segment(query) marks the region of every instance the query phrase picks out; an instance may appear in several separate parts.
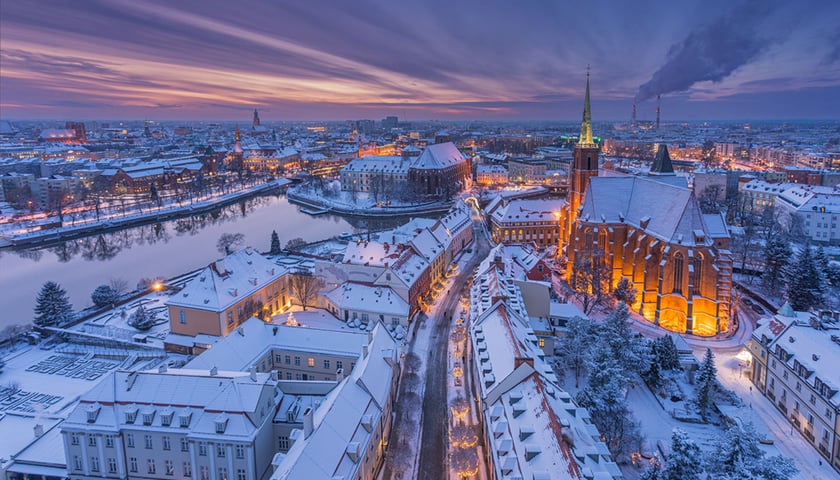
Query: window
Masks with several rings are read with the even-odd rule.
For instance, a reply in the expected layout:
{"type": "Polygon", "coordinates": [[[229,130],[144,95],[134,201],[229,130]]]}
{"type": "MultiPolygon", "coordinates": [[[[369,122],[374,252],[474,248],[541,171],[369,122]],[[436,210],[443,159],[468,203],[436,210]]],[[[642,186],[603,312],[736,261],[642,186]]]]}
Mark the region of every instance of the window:
{"type": "Polygon", "coordinates": [[[544,348],[545,346],[545,339],[543,338],[539,338],[539,346],[540,348],[544,348]]]}
{"type": "Polygon", "coordinates": [[[329,370],[330,368],[330,360],[323,360],[323,364],[324,368],[325,369],[329,370]]]}
{"type": "Polygon", "coordinates": [[[241,469],[237,469],[237,471],[236,480],[246,480],[246,474],[245,470],[240,468],[241,469]]]}
{"type": "Polygon", "coordinates": [[[172,460],[168,459],[166,460],[165,461],[165,474],[170,476],[174,475],[174,464],[172,460]]]}
{"type": "Polygon", "coordinates": [[[117,472],[117,462],[115,458],[108,458],[108,472],[112,474],[117,472]]]}
{"type": "Polygon", "coordinates": [[[181,451],[184,452],[188,451],[189,449],[189,443],[186,437],[182,437],[180,440],[181,447],[181,451]]]}
{"type": "Polygon", "coordinates": [[[238,443],[235,447],[235,455],[237,459],[243,459],[244,457],[245,448],[244,445],[240,445],[238,443]]]}
{"type": "Polygon", "coordinates": [[[199,445],[199,455],[202,456],[206,456],[207,454],[207,443],[200,440],[199,445]]]}
{"type": "Polygon", "coordinates": [[[341,361],[336,361],[336,368],[338,369],[342,369],[343,367],[343,362],[341,361]]]}
{"type": "Polygon", "coordinates": [[[696,295],[698,296],[702,295],[702,267],[703,259],[700,254],[696,254],[692,261],[693,267],[693,290],[692,295],[696,295]]]}
{"type": "Polygon", "coordinates": [[[831,420],[832,416],[832,412],[830,408],[826,408],[825,413],[826,418],[830,420],[831,420]]]}
{"type": "Polygon", "coordinates": [[[295,380],[302,380],[302,377],[300,373],[296,373],[295,376],[295,380]]]}
{"type": "Polygon", "coordinates": [[[296,366],[300,366],[301,364],[301,359],[299,356],[295,356],[294,359],[294,365],[296,366]]]}
{"type": "Polygon", "coordinates": [[[811,392],[810,399],[810,403],[813,405],[817,404],[816,403],[816,396],[812,393],[811,392]]]}
{"type": "Polygon", "coordinates": [[[186,324],[186,317],[185,312],[182,308],[179,312],[179,318],[180,324],[186,324]]]}
{"type": "Polygon", "coordinates": [[[144,435],[144,441],[146,450],[147,449],[152,449],[153,447],[153,443],[152,436],[150,435],[144,435]]]}
{"type": "Polygon", "coordinates": [[[674,259],[673,263],[674,265],[673,280],[673,292],[675,293],[682,294],[683,274],[683,267],[684,262],[682,253],[678,252],[674,255],[674,259]]]}
{"type": "Polygon", "coordinates": [[[289,355],[285,355],[285,364],[289,365],[290,363],[291,365],[291,356],[289,355]]]}
{"type": "Polygon", "coordinates": [[[275,363],[279,363],[278,364],[282,362],[282,356],[278,354],[276,354],[275,357],[275,363]]]}
{"type": "Polygon", "coordinates": [[[234,325],[233,324],[234,321],[233,316],[233,312],[229,311],[228,313],[227,311],[227,322],[228,326],[234,325]]]}
{"type": "Polygon", "coordinates": [[[209,467],[207,466],[202,465],[200,468],[200,479],[203,480],[209,480],[209,467]]]}
{"type": "Polygon", "coordinates": [[[797,381],[795,388],[798,392],[801,392],[801,383],[797,381]]]}
{"type": "Polygon", "coordinates": [[[228,480],[228,475],[227,468],[225,467],[219,467],[218,470],[218,480],[228,480]]]}
{"type": "Polygon", "coordinates": [[[113,448],[114,446],[114,439],[112,435],[106,435],[105,438],[105,446],[108,448],[113,448]]]}
{"type": "Polygon", "coordinates": [[[132,447],[132,449],[135,445],[134,439],[134,435],[130,433],[126,434],[126,443],[128,447],[132,447]]]}
{"type": "Polygon", "coordinates": [[[97,441],[95,436],[91,434],[89,434],[88,437],[88,445],[94,447],[97,445],[97,441]]]}
{"type": "Polygon", "coordinates": [[[226,449],[224,445],[218,444],[220,445],[216,445],[216,451],[217,457],[222,458],[224,458],[226,454],[226,449]]]}
{"type": "Polygon", "coordinates": [[[154,474],[156,473],[156,469],[155,460],[151,458],[147,460],[147,472],[150,474],[154,474]]]}
{"type": "Polygon", "coordinates": [[[75,454],[74,459],[74,469],[77,470],[82,470],[83,466],[81,457],[75,454]]]}
{"type": "Polygon", "coordinates": [[[291,372],[287,372],[286,375],[286,380],[292,380],[292,374],[291,372]]]}
{"type": "Polygon", "coordinates": [[[162,439],[163,446],[163,450],[171,450],[170,437],[168,436],[163,436],[162,439]]]}
{"type": "Polygon", "coordinates": [[[129,460],[129,468],[130,472],[138,472],[138,462],[136,457],[130,457],[129,460]]]}
{"type": "Polygon", "coordinates": [[[787,370],[784,370],[782,375],[785,380],[788,379],[788,374],[787,370]]]}
{"type": "Polygon", "coordinates": [[[314,367],[315,365],[315,360],[313,357],[309,357],[307,362],[309,367],[314,367]]]}
{"type": "Polygon", "coordinates": [[[280,451],[284,451],[288,450],[289,446],[289,438],[286,436],[280,436],[278,437],[279,443],[278,447],[280,451]]]}
{"type": "Polygon", "coordinates": [[[812,427],[813,427],[814,419],[813,415],[809,413],[808,418],[808,425],[812,427]]]}
{"type": "Polygon", "coordinates": [[[80,442],[79,437],[80,437],[79,433],[74,432],[70,434],[71,440],[71,445],[79,445],[80,442]]]}
{"type": "Polygon", "coordinates": [[[772,359],[771,362],[771,367],[775,369],[777,367],[777,363],[775,359],[772,359]]]}
{"type": "Polygon", "coordinates": [[[191,463],[188,461],[184,461],[183,464],[183,476],[186,477],[191,477],[192,475],[191,463]]]}

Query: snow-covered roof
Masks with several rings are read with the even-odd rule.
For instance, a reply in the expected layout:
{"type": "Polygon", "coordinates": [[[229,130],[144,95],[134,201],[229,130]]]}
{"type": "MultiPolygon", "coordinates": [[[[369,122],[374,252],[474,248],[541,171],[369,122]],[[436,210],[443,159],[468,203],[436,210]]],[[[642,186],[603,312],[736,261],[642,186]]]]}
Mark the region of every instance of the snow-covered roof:
{"type": "Polygon", "coordinates": [[[63,432],[93,429],[111,431],[135,428],[134,425],[182,431],[187,427],[191,436],[212,436],[218,439],[215,422],[222,411],[228,421],[223,435],[248,441],[257,433],[257,426],[273,415],[273,409],[260,408],[268,398],[273,405],[277,399],[274,391],[277,383],[268,373],[258,373],[181,369],[170,369],[163,372],[157,370],[137,372],[121,371],[114,372],[82,396],[61,427],[63,432]],[[88,413],[92,411],[97,412],[92,422],[88,413]],[[188,425],[181,428],[181,416],[188,425]]]}
{"type": "Polygon", "coordinates": [[[520,199],[518,200],[512,200],[502,207],[495,209],[492,214],[492,219],[497,222],[510,223],[542,221],[558,221],[558,215],[562,208],[566,205],[566,201],[561,199],[520,199]]]}
{"type": "Polygon", "coordinates": [[[442,169],[465,162],[465,158],[452,142],[446,142],[444,143],[429,145],[413,163],[411,168],[420,169],[442,169]]]}
{"type": "Polygon", "coordinates": [[[579,218],[581,222],[602,223],[629,224],[669,243],[691,244],[704,243],[707,232],[698,203],[691,190],[642,177],[591,177],[579,218]],[[695,232],[704,232],[701,239],[695,232]]]}
{"type": "Polygon", "coordinates": [[[397,174],[407,174],[411,163],[400,156],[367,156],[355,159],[351,161],[342,169],[342,173],[357,173],[379,172],[397,174]]]}
{"type": "Polygon", "coordinates": [[[357,357],[367,338],[366,334],[355,331],[341,331],[332,329],[312,328],[305,326],[290,326],[267,323],[253,317],[245,322],[233,332],[218,341],[210,348],[185,365],[185,368],[208,370],[216,366],[228,370],[246,370],[269,351],[276,349],[327,354],[338,356],[357,357]]]}
{"type": "Polygon", "coordinates": [[[167,305],[186,307],[216,312],[220,312],[287,273],[286,269],[273,262],[249,247],[232,253],[212,263],[197,275],[179,292],[175,294],[167,301],[167,305]]]}
{"type": "Polygon", "coordinates": [[[398,295],[390,287],[374,286],[347,282],[327,293],[326,298],[337,307],[344,310],[371,311],[385,315],[396,315],[404,317],[408,316],[410,308],[409,304],[398,295]]]}
{"type": "Polygon", "coordinates": [[[360,357],[353,370],[324,400],[320,406],[313,414],[313,432],[307,436],[302,435],[292,446],[271,476],[272,480],[322,478],[326,479],[335,478],[353,479],[365,462],[365,455],[378,432],[394,385],[395,366],[398,359],[396,344],[383,325],[379,324],[371,333],[370,341],[367,345],[367,354],[360,357]]]}

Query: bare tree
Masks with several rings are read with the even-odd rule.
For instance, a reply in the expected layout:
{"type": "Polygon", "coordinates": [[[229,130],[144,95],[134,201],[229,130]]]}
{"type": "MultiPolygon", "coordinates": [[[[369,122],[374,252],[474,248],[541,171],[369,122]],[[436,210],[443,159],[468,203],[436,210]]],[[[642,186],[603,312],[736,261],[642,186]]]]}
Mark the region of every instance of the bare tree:
{"type": "Polygon", "coordinates": [[[218,251],[226,255],[230,254],[234,248],[241,246],[245,240],[244,234],[240,233],[223,233],[219,238],[216,245],[218,251]]]}
{"type": "Polygon", "coordinates": [[[129,284],[125,279],[121,278],[115,278],[110,279],[108,284],[118,295],[122,295],[128,291],[129,284]]]}
{"type": "Polygon", "coordinates": [[[292,274],[289,283],[292,293],[298,300],[305,312],[307,306],[312,306],[319,287],[317,278],[307,271],[302,270],[292,274]]]}
{"type": "Polygon", "coordinates": [[[596,306],[601,304],[609,298],[610,278],[610,270],[603,261],[603,251],[598,248],[590,255],[580,255],[575,258],[570,285],[576,298],[580,301],[585,314],[589,315],[596,306]]]}

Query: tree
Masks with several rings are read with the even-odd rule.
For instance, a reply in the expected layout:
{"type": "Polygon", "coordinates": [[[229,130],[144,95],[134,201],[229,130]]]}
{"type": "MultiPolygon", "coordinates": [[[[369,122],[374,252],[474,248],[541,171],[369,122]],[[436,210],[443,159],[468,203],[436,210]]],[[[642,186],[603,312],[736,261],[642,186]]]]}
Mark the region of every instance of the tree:
{"type": "Polygon", "coordinates": [[[318,287],[318,282],[317,278],[307,271],[301,270],[291,275],[289,280],[292,293],[298,300],[305,312],[307,306],[311,306],[314,299],[317,293],[318,287]]]}
{"type": "Polygon", "coordinates": [[[776,293],[779,283],[782,279],[792,253],[788,242],[779,236],[774,236],[767,242],[764,253],[765,261],[765,268],[763,278],[765,284],[771,293],[776,293]]]}
{"type": "Polygon", "coordinates": [[[127,292],[129,287],[128,283],[125,279],[119,278],[113,278],[109,280],[108,284],[119,296],[127,292]]]}
{"type": "Polygon", "coordinates": [[[758,435],[750,422],[742,425],[733,424],[715,441],[713,449],[708,455],[705,468],[711,479],[720,480],[738,479],[783,480],[791,478],[798,472],[790,459],[779,456],[765,458],[765,453],[758,445],[758,435]]]}
{"type": "Polygon", "coordinates": [[[679,356],[672,334],[668,334],[655,340],[656,346],[656,352],[660,366],[664,370],[674,370],[680,368],[680,361],[679,356]]]}
{"type": "Polygon", "coordinates": [[[629,310],[627,304],[621,304],[603,320],[600,330],[600,338],[609,350],[611,356],[624,368],[625,376],[629,378],[633,374],[639,374],[644,367],[650,364],[650,349],[644,338],[632,332],[629,322],[629,310]]]}
{"type": "Polygon", "coordinates": [[[74,317],[73,309],[66,292],[60,285],[55,282],[49,281],[44,284],[37,297],[36,302],[34,323],[38,326],[50,326],[61,325],[72,320],[74,317]]]}
{"type": "Polygon", "coordinates": [[[701,460],[701,453],[700,449],[689,437],[682,429],[675,428],[672,433],[672,440],[671,451],[665,463],[665,467],[663,471],[662,480],[699,480],[702,471],[701,460]]]}
{"type": "Polygon", "coordinates": [[[97,308],[102,308],[114,304],[119,299],[120,295],[110,285],[100,285],[92,292],[91,297],[94,304],[97,308]]]}
{"type": "Polygon", "coordinates": [[[276,231],[277,230],[273,230],[271,234],[270,254],[275,255],[280,253],[281,247],[279,237],[276,231]]]}
{"type": "Polygon", "coordinates": [[[633,286],[629,279],[623,276],[619,281],[613,293],[613,297],[618,301],[630,305],[634,304],[636,302],[637,290],[633,286]]]}
{"type": "Polygon", "coordinates": [[[813,256],[809,245],[805,245],[800,251],[795,260],[790,266],[787,273],[787,296],[792,308],[798,311],[805,311],[812,307],[822,305],[823,288],[821,276],[813,256]]]}
{"type": "Polygon", "coordinates": [[[128,325],[142,331],[149,330],[154,324],[155,318],[146,311],[145,307],[141,303],[137,308],[127,322],[128,325]]]}
{"type": "Polygon", "coordinates": [[[559,340],[557,350],[559,350],[562,361],[565,366],[573,370],[575,374],[575,386],[579,388],[579,379],[582,367],[584,367],[589,356],[590,348],[595,338],[595,333],[591,321],[577,316],[568,321],[566,332],[559,340]]]}
{"type": "Polygon", "coordinates": [[[603,252],[597,249],[591,256],[583,254],[576,256],[572,270],[571,287],[574,291],[574,295],[581,303],[584,314],[589,315],[596,306],[601,304],[609,294],[610,270],[603,261],[603,252]]]}
{"type": "Polygon", "coordinates": [[[289,240],[286,244],[285,249],[288,250],[295,250],[300,248],[306,245],[306,241],[302,238],[298,237],[289,240]]]}
{"type": "Polygon", "coordinates": [[[696,389],[696,403],[700,410],[701,415],[706,419],[712,406],[714,399],[714,394],[717,388],[717,370],[714,361],[714,355],[709,347],[707,348],[702,365],[700,366],[696,389]]]}
{"type": "Polygon", "coordinates": [[[240,246],[244,243],[245,237],[243,233],[223,233],[219,238],[216,245],[218,251],[226,255],[231,254],[233,249],[240,246]]]}

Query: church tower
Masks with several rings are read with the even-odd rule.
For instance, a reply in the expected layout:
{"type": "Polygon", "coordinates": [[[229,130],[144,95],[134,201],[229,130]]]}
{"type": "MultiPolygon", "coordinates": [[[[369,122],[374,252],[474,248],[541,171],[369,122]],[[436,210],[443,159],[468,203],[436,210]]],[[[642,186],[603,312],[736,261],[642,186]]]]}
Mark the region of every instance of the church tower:
{"type": "Polygon", "coordinates": [[[261,124],[257,109],[255,109],[253,114],[253,118],[252,125],[255,128],[260,126],[261,124]]]}
{"type": "Polygon", "coordinates": [[[583,115],[579,140],[573,151],[573,163],[570,176],[569,209],[568,221],[570,227],[577,218],[578,210],[581,206],[590,177],[598,175],[599,161],[599,146],[594,142],[592,132],[590,100],[589,73],[587,70],[587,76],[583,115]]]}

